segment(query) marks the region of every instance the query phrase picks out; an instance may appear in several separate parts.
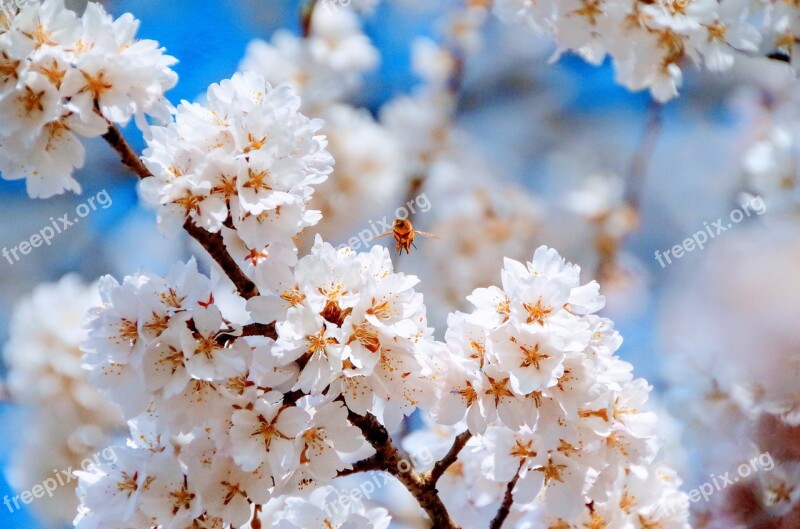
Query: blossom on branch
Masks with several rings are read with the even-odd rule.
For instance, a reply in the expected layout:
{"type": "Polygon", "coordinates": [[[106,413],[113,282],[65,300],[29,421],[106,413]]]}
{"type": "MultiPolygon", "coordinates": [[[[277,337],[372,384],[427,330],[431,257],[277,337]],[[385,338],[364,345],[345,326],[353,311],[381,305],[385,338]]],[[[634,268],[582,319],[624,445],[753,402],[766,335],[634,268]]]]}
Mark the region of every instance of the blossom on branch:
{"type": "Polygon", "coordinates": [[[0,133],[0,171],[6,180],[25,179],[29,196],[36,198],[47,198],[67,191],[80,192],[81,187],[72,176],[74,170],[83,166],[85,151],[78,136],[97,137],[107,132],[110,123],[125,125],[133,117],[141,129],[147,130],[146,114],[164,122],[170,118],[171,106],[164,97],[165,92],[176,84],[177,76],[170,68],[177,60],[165,54],[155,41],[134,39],[140,23],[128,13],[115,20],[97,3],[89,3],[82,17],[64,7],[63,0],[32,0],[23,3],[7,28],[0,26],[0,120],[4,124],[0,133]]]}

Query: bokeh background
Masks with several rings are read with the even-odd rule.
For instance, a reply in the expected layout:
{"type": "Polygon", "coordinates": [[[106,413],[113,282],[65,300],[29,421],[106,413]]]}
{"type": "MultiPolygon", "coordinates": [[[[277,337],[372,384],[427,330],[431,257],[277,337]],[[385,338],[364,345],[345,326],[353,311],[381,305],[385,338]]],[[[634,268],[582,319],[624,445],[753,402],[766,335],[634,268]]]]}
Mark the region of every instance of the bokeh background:
{"type": "MultiPolygon", "coordinates": [[[[753,142],[755,131],[751,93],[782,84],[791,75],[785,65],[746,62],[723,76],[688,69],[681,97],[662,108],[653,105],[648,94],[633,94],[615,84],[611,65],[591,66],[569,55],[550,65],[551,45],[522,28],[507,27],[494,19],[487,24],[483,48],[468,58],[456,121],[479,151],[486,184],[499,190],[515,184],[537,198],[521,208],[532,212],[530,238],[520,242],[529,257],[537,244],[548,244],[583,266],[589,279],[597,266],[592,224],[569,208],[570,194],[585,185],[588,177],[599,174],[629,175],[637,156],[644,156],[639,225],[621,244],[618,254],[624,273],[601,287],[610,300],[606,315],[614,319],[625,340],[619,354],[655,386],[657,400],[665,400],[679,370],[669,348],[676,346],[670,321],[690,298],[682,295],[721,271],[704,263],[716,245],[726,245],[758,228],[762,219],[747,219],[701,252],[693,252],[663,269],[654,258],[654,251],[669,248],[734,208],[743,186],[742,152],[753,142]]],[[[190,255],[194,248],[185,240],[166,240],[157,230],[154,214],[139,206],[135,184],[106,144],[99,139],[88,143],[87,165],[76,176],[84,188],[82,197],[70,194],[43,201],[29,200],[21,183],[0,180],[0,248],[15,245],[104,188],[114,202],[108,209],[98,209],[45,247],[38,248],[15,265],[0,260],[0,343],[7,341],[11,309],[41,282],[52,282],[73,271],[89,282],[106,273],[119,277],[144,269],[165,274],[173,263],[190,255]]],[[[141,22],[140,37],[158,40],[178,62],[179,85],[167,94],[172,103],[196,99],[209,85],[235,73],[251,38],[269,39],[277,27],[299,32],[299,2],[278,0],[107,0],[102,3],[115,17],[130,10],[141,22]]],[[[354,102],[376,113],[385,102],[413,91],[419,82],[411,70],[410,43],[415,36],[436,36],[440,7],[419,2],[385,1],[363,21],[365,30],[381,54],[381,65],[368,75],[354,102]]],[[[0,404],[0,468],[8,467],[17,447],[33,442],[24,435],[27,410],[11,403],[0,404]]],[[[422,293],[438,288],[434,263],[442,261],[441,251],[451,233],[437,233],[444,241],[423,241],[418,251],[402,258],[399,266],[423,275],[422,293]]],[[[432,209],[416,218],[420,229],[431,229],[452,214],[445,194],[430,190],[432,209]]],[[[689,485],[703,477],[692,443],[674,449],[674,459],[689,485]]],[[[0,528],[52,529],[30,511],[10,514],[0,505],[0,528]]],[[[489,252],[479,259],[496,272],[485,283],[497,283],[503,256],[489,252]]],[[[434,292],[433,320],[442,323],[450,298],[434,292]]],[[[672,444],[684,438],[689,425],[676,420],[668,430],[672,444]]],[[[128,137],[137,149],[142,149],[141,133],[129,126],[128,137]]],[[[451,177],[467,186],[474,175],[464,169],[451,177]]],[[[16,494],[0,472],[0,496],[16,494]]],[[[341,233],[335,242],[345,242],[352,233],[341,233]]],[[[460,230],[469,235],[472,226],[455,224],[460,230]]],[[[392,206],[382,212],[391,216],[392,206]]]]}

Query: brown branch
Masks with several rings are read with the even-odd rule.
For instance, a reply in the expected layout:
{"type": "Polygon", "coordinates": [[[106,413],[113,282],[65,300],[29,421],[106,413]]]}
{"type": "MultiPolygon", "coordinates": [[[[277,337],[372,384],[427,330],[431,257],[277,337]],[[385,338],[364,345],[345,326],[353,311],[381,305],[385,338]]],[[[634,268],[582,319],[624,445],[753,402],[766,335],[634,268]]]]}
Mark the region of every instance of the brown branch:
{"type": "Polygon", "coordinates": [[[344,477],[358,473],[370,471],[383,470],[382,460],[376,454],[352,464],[352,468],[343,470],[338,473],[336,477],[344,477]]]}
{"type": "Polygon", "coordinates": [[[191,219],[187,219],[183,227],[209,254],[217,263],[222,269],[227,276],[234,284],[240,295],[246,299],[259,295],[256,285],[247,277],[228,252],[220,233],[212,233],[195,225],[191,219]]]}
{"type": "Polygon", "coordinates": [[[277,340],[277,333],[275,327],[275,322],[268,324],[251,323],[243,326],[239,335],[232,332],[226,332],[218,335],[216,339],[222,345],[235,340],[241,337],[256,336],[262,336],[277,340]]]}
{"type": "Polygon", "coordinates": [[[268,324],[251,323],[243,326],[241,336],[265,336],[274,339],[278,338],[275,328],[275,322],[268,324]]]}
{"type": "Polygon", "coordinates": [[[262,529],[262,524],[260,518],[263,506],[256,503],[253,510],[252,519],[250,523],[250,529],[262,529]]]}
{"type": "Polygon", "coordinates": [[[415,498],[429,517],[435,529],[461,529],[458,525],[453,521],[440,498],[435,487],[429,485],[427,481],[414,469],[410,458],[395,446],[384,426],[372,415],[361,416],[350,411],[348,415],[350,422],[359,428],[366,439],[376,451],[375,457],[381,462],[381,469],[395,476],[415,498]]]}
{"type": "Polygon", "coordinates": [[[319,0],[308,0],[302,5],[301,10],[300,17],[301,33],[304,38],[308,38],[311,34],[312,30],[313,16],[319,0]]]}
{"type": "Polygon", "coordinates": [[[490,524],[490,529],[500,529],[509,515],[511,507],[513,503],[513,490],[520,476],[519,477],[519,471],[508,484],[503,501],[495,517],[490,524]]]}
{"type": "Polygon", "coordinates": [[[119,154],[122,162],[126,166],[141,179],[152,176],[152,174],[136,154],[119,130],[113,123],[108,122],[108,131],[102,135],[103,139],[119,154]]]}
{"type": "MultiPolygon", "coordinates": [[[[211,233],[195,225],[191,219],[187,219],[183,227],[209,254],[219,265],[227,276],[231,279],[241,296],[247,299],[258,295],[258,290],[254,283],[247,277],[228,252],[220,233],[211,233]]],[[[136,154],[117,127],[109,121],[109,129],[102,137],[120,156],[122,163],[141,179],[153,176],[136,154]]]]}
{"type": "Polygon", "coordinates": [[[437,462],[429,473],[424,477],[430,486],[435,486],[440,478],[452,464],[456,462],[461,451],[472,436],[470,431],[466,430],[456,437],[450,449],[443,459],[437,462]]]}

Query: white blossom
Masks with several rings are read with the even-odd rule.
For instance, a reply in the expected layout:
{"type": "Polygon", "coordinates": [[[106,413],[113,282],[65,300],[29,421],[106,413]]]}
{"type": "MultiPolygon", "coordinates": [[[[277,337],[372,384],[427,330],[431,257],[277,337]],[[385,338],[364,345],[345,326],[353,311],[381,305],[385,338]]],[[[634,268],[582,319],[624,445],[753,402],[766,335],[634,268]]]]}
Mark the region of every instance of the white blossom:
{"type": "Polygon", "coordinates": [[[141,129],[147,129],[146,115],[162,120],[168,120],[171,108],[163,94],[175,85],[178,76],[169,68],[177,61],[165,54],[155,41],[134,39],[139,23],[128,13],[115,20],[97,3],[89,3],[81,17],[66,9],[62,0],[33,0],[23,3],[7,28],[0,33],[0,115],[3,125],[0,135],[0,171],[5,179],[25,179],[29,196],[39,198],[46,198],[66,191],[80,192],[80,186],[72,176],[73,171],[84,164],[84,148],[77,137],[95,137],[105,133],[111,124],[125,124],[134,116],[141,129]]]}

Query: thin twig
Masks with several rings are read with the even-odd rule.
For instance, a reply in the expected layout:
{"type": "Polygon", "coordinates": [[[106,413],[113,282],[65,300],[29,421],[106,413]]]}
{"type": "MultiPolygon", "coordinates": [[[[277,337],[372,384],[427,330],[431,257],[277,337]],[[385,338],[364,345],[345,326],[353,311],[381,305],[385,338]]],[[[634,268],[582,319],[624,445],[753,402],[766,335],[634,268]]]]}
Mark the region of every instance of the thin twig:
{"type": "MultiPolygon", "coordinates": [[[[649,165],[658,139],[663,128],[662,110],[664,106],[652,99],[645,122],[643,134],[635,150],[625,177],[624,213],[628,215],[631,223],[631,231],[638,225],[639,221],[643,190],[649,165]]],[[[598,259],[595,278],[602,283],[607,282],[613,282],[618,270],[618,254],[627,233],[621,236],[607,232],[601,222],[595,243],[598,259]]]]}
{"type": "Polygon", "coordinates": [[[435,486],[439,479],[458,458],[459,454],[472,436],[470,431],[466,430],[456,437],[450,449],[443,459],[437,462],[425,479],[431,486],[435,486]]]}
{"type": "Polygon", "coordinates": [[[363,472],[372,471],[383,470],[382,462],[378,454],[374,455],[352,464],[352,468],[343,470],[338,473],[336,477],[343,477],[363,472]]]}
{"type": "Polygon", "coordinates": [[[644,129],[644,133],[637,147],[627,172],[626,179],[626,201],[635,211],[639,210],[642,192],[647,171],[657,140],[663,127],[662,110],[664,106],[653,100],[649,107],[644,129]]]}
{"type": "Polygon", "coordinates": [[[109,122],[109,127],[107,132],[102,136],[120,156],[122,163],[128,167],[135,174],[142,179],[152,176],[151,172],[147,168],[127,142],[123,135],[115,125],[109,122]]]}
{"type": "Polygon", "coordinates": [[[262,524],[260,519],[260,515],[262,511],[263,505],[256,504],[253,509],[252,519],[250,525],[251,529],[262,529],[262,524]]]}
{"type": "Polygon", "coordinates": [[[519,472],[514,477],[508,484],[503,501],[495,517],[490,524],[490,529],[500,529],[509,515],[511,507],[513,503],[513,490],[519,478],[519,472]]]}
{"type": "Polygon", "coordinates": [[[314,13],[319,2],[318,0],[307,0],[301,7],[300,21],[301,27],[301,33],[304,38],[307,38],[311,35],[314,13]]]}
{"type": "MultiPolygon", "coordinates": [[[[258,290],[255,284],[247,277],[228,252],[220,233],[211,233],[195,225],[191,219],[187,219],[183,227],[209,254],[219,265],[227,276],[231,279],[241,296],[247,299],[258,295],[258,290]]],[[[109,121],[109,130],[102,136],[120,156],[122,163],[141,179],[153,176],[136,154],[117,127],[109,121]]]]}

